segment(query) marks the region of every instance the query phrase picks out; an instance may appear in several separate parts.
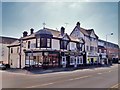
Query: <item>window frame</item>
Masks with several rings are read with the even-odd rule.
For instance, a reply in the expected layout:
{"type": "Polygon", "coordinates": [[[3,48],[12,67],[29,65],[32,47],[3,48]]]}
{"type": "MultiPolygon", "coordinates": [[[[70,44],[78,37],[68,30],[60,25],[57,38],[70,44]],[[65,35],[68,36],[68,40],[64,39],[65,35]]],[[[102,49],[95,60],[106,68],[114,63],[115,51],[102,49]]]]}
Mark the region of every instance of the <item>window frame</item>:
{"type": "Polygon", "coordinates": [[[52,42],[51,38],[47,38],[41,37],[40,40],[40,48],[51,48],[51,44],[52,42]],[[44,39],[43,42],[44,40],[44,45],[42,45],[42,39],[44,39]],[[48,39],[49,41],[49,47],[48,44],[48,39]]]}

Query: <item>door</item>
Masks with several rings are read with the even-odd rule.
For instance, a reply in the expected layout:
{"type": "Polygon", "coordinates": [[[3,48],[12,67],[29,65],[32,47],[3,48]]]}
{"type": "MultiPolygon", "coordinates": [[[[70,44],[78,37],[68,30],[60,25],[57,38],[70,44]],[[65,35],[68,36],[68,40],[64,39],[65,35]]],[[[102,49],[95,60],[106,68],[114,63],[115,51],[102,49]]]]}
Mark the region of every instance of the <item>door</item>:
{"type": "Polygon", "coordinates": [[[65,67],[66,67],[66,56],[62,56],[62,66],[65,67]]]}

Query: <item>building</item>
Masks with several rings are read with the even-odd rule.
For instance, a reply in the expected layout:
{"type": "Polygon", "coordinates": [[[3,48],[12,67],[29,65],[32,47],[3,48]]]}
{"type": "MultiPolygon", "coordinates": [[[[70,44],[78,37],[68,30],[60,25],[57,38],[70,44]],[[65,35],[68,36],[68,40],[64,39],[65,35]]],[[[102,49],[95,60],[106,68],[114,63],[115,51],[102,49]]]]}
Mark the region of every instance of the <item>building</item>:
{"type": "Polygon", "coordinates": [[[98,36],[96,35],[94,30],[92,29],[87,29],[81,28],[80,24],[78,21],[75,27],[71,33],[70,36],[72,36],[78,38],[78,39],[81,38],[85,41],[84,52],[84,56],[83,54],[84,58],[84,64],[94,64],[99,63],[99,57],[97,51],[98,53],[98,36]]]}
{"type": "Polygon", "coordinates": [[[0,50],[1,54],[0,52],[1,56],[0,54],[1,59],[0,57],[0,62],[5,63],[3,64],[8,64],[8,50],[7,46],[12,43],[16,40],[17,40],[17,38],[13,38],[9,37],[0,36],[0,48],[1,46],[0,50]]]}
{"type": "Polygon", "coordinates": [[[41,29],[36,32],[34,32],[34,29],[30,29],[30,34],[29,36],[27,31],[24,31],[23,33],[23,37],[22,37],[18,40],[15,41],[15,42],[8,46],[9,50],[9,58],[8,58],[11,68],[16,68],[33,67],[37,67],[35,68],[42,67],[65,67],[74,66],[76,67],[82,64],[83,64],[83,57],[82,53],[84,44],[84,40],[80,38],[79,39],[68,35],[69,34],[65,33],[65,28],[63,27],[62,26],[60,31],[59,31],[51,29],[45,28],[41,29]]]}
{"type": "Polygon", "coordinates": [[[98,52],[101,58],[100,58],[102,61],[103,63],[103,61],[106,62],[107,65],[111,60],[114,62],[116,62],[119,58],[119,54],[118,56],[119,52],[119,46],[116,44],[109,42],[105,42],[107,41],[101,40],[99,38],[98,43],[98,52]],[[105,61],[106,59],[107,61],[105,61]],[[108,59],[109,60],[107,60],[107,59],[108,59]]]}

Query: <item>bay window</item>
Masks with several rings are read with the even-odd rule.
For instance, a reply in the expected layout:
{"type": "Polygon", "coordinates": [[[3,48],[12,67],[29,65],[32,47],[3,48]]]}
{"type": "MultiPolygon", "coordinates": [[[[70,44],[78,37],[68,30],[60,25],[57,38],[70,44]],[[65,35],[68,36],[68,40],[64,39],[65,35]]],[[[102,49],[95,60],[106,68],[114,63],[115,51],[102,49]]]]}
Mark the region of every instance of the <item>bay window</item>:
{"type": "Polygon", "coordinates": [[[36,44],[37,48],[51,48],[51,38],[46,38],[40,37],[42,38],[37,38],[36,40],[37,46],[36,44]]]}

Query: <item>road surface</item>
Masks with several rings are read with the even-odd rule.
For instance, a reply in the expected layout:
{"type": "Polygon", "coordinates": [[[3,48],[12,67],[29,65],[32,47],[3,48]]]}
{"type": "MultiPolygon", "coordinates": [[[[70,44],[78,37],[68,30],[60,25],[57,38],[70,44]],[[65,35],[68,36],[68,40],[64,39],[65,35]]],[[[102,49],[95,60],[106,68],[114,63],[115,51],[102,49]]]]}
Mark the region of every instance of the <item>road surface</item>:
{"type": "Polygon", "coordinates": [[[77,70],[73,71],[65,71],[52,73],[40,74],[30,74],[26,72],[27,73],[16,73],[4,71],[0,71],[2,72],[2,88],[118,88],[118,64],[114,64],[113,66],[109,67],[102,67],[90,69],[77,70]]]}

